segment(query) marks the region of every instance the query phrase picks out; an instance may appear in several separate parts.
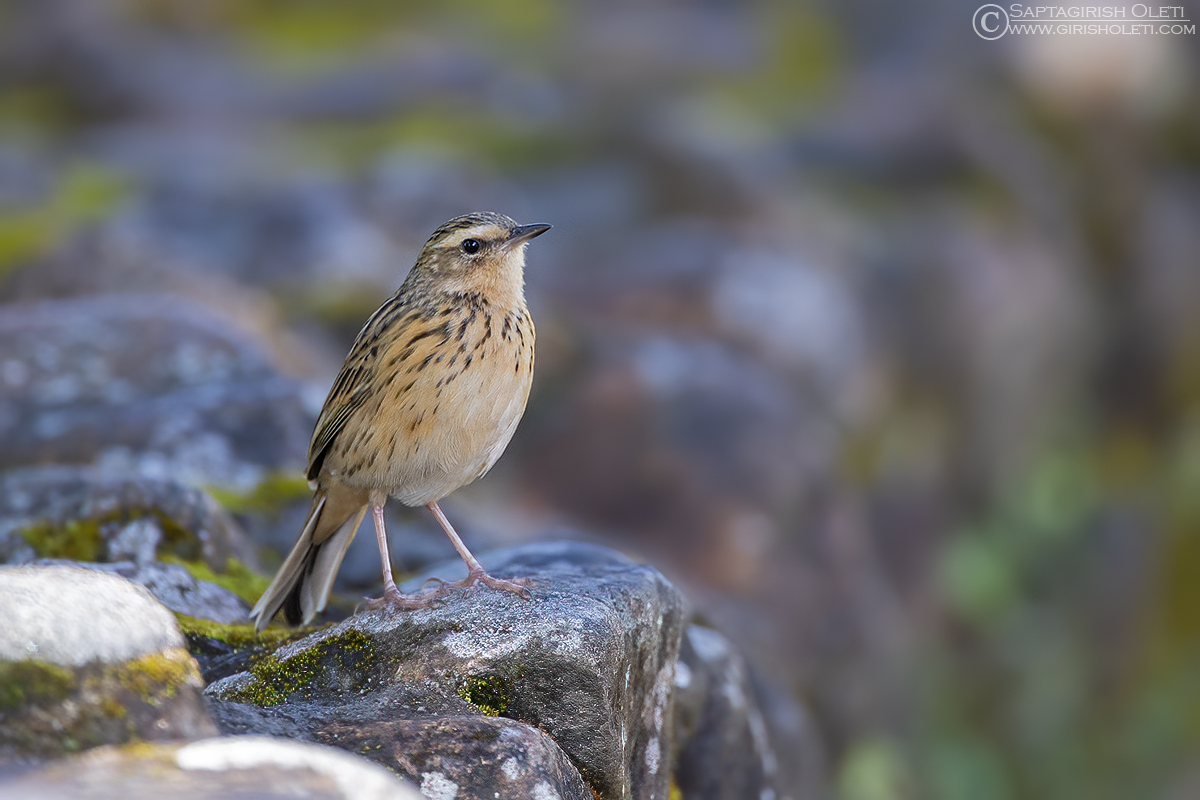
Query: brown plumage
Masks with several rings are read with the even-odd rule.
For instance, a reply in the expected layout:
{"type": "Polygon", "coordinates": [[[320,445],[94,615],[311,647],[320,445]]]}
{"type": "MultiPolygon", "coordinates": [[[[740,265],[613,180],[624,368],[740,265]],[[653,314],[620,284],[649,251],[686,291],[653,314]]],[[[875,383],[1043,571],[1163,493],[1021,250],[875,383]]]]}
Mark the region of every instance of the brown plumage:
{"type": "Polygon", "coordinates": [[[549,229],[549,224],[519,225],[504,215],[488,212],[460,216],[440,226],[430,237],[400,289],[369,318],[354,343],[322,409],[310,443],[307,477],[315,492],[311,511],[300,538],[251,613],[260,631],[281,607],[290,625],[309,621],[323,608],[343,556],[368,510],[372,511],[383,566],[384,602],[408,608],[426,605],[437,593],[401,595],[392,579],[382,510],[389,495],[410,506],[425,505],[435,516],[468,566],[468,577],[458,585],[481,584],[527,596],[522,582],[499,580],[487,574],[463,544],[437,505],[438,500],[487,473],[505,449],[525,408],[532,377],[535,331],[523,293],[524,249],[528,241],[549,229]]]}

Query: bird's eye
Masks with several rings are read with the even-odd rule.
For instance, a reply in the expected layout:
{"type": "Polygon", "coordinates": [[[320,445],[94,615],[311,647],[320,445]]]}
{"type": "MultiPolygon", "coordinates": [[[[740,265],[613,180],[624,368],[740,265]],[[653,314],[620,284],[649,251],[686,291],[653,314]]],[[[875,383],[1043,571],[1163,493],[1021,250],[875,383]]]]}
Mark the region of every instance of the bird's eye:
{"type": "Polygon", "coordinates": [[[481,243],[476,239],[466,239],[461,244],[461,248],[463,252],[469,255],[477,253],[481,247],[481,243]]]}

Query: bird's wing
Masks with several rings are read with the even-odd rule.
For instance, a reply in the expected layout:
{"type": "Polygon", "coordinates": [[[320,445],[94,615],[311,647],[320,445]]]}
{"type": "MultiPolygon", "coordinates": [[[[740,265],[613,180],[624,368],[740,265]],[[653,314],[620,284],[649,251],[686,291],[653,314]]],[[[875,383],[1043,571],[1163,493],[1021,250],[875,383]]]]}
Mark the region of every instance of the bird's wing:
{"type": "Polygon", "coordinates": [[[367,321],[358,335],[331,389],[318,418],[310,443],[306,476],[310,483],[317,479],[328,450],[351,417],[369,396],[376,371],[373,367],[378,351],[377,344],[384,330],[400,315],[407,311],[403,290],[382,305],[367,321]]]}
{"type": "Polygon", "coordinates": [[[310,444],[306,477],[311,482],[317,479],[328,450],[349,419],[369,395],[373,372],[365,367],[361,358],[346,362],[334,385],[318,418],[310,444]]]}

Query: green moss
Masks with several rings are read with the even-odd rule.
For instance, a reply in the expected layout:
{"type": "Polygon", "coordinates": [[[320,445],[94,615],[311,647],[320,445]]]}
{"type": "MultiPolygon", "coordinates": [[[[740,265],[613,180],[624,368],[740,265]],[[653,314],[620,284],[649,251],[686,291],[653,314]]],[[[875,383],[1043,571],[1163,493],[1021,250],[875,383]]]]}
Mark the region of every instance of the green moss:
{"type": "Polygon", "coordinates": [[[206,487],[206,491],[231,512],[240,514],[251,513],[278,513],[284,506],[299,500],[305,500],[311,498],[311,490],[303,478],[279,472],[270,474],[262,480],[249,492],[239,493],[217,487],[206,487]]]}
{"type": "Polygon", "coordinates": [[[105,551],[104,528],[109,525],[123,525],[148,517],[156,520],[162,536],[159,546],[160,554],[172,555],[184,561],[199,561],[202,556],[202,544],[197,535],[159,509],[124,509],[98,516],[72,520],[61,524],[38,522],[18,532],[41,558],[56,558],[95,562],[103,560],[105,551]]]}
{"type": "Polygon", "coordinates": [[[225,643],[236,649],[246,649],[263,646],[278,646],[311,633],[314,628],[291,629],[273,625],[260,632],[255,631],[253,623],[225,624],[193,617],[175,612],[176,619],[182,633],[187,637],[209,639],[225,643]]]}
{"type": "Polygon", "coordinates": [[[103,522],[91,519],[69,521],[62,525],[39,523],[18,532],[41,558],[58,558],[82,561],[97,561],[102,557],[104,550],[104,541],[100,529],[103,522]]]}
{"type": "Polygon", "coordinates": [[[160,764],[169,769],[174,770],[174,744],[149,741],[135,740],[119,746],[120,753],[131,763],[137,763],[140,771],[146,770],[152,762],[160,764]]]}
{"type": "Polygon", "coordinates": [[[55,234],[49,220],[40,212],[27,210],[17,213],[9,212],[0,218],[0,275],[12,266],[31,259],[49,250],[55,238],[55,234]]]}
{"type": "Polygon", "coordinates": [[[326,681],[333,666],[347,673],[367,675],[375,661],[375,654],[369,638],[358,630],[350,629],[326,639],[290,657],[280,659],[273,655],[265,657],[249,668],[255,682],[228,698],[238,702],[250,703],[261,707],[278,705],[286,701],[289,696],[298,692],[304,694],[306,687],[326,681]]]}
{"type": "Polygon", "coordinates": [[[507,688],[499,676],[489,675],[490,676],[469,678],[458,688],[458,694],[461,698],[475,706],[488,716],[502,716],[507,710],[509,703],[507,688]]]}
{"type": "Polygon", "coordinates": [[[202,682],[196,662],[184,650],[172,649],[123,663],[116,668],[116,679],[121,687],[136,694],[145,701],[152,704],[174,697],[181,686],[188,684],[200,686],[202,682]]]}
{"type": "Polygon", "coordinates": [[[14,662],[0,661],[0,709],[13,710],[27,704],[48,705],[62,701],[74,691],[76,683],[72,670],[61,666],[40,661],[28,660],[14,662]]]}

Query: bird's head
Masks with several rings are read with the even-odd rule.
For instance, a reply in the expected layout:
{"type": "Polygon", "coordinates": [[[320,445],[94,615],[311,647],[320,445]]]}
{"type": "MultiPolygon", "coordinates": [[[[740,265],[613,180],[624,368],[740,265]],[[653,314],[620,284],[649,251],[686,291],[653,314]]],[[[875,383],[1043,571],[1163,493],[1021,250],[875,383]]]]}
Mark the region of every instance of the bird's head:
{"type": "Polygon", "coordinates": [[[425,244],[410,275],[410,279],[419,281],[434,292],[479,292],[500,301],[513,292],[518,299],[522,296],[525,246],[530,240],[550,229],[548,224],[519,225],[509,217],[495,212],[479,212],[455,217],[437,228],[425,244]]]}

